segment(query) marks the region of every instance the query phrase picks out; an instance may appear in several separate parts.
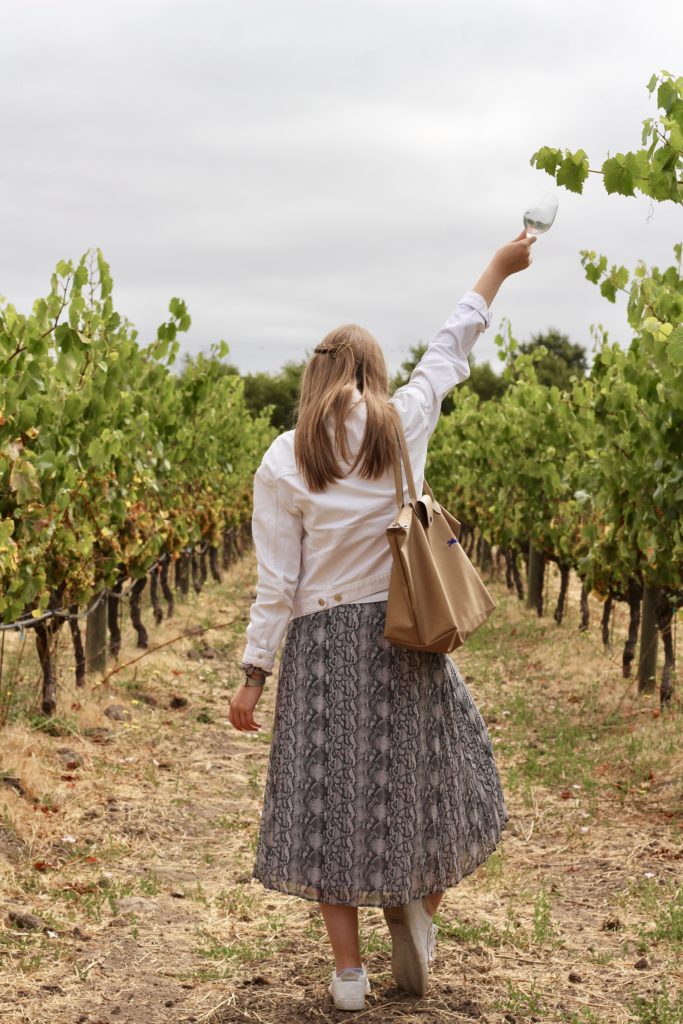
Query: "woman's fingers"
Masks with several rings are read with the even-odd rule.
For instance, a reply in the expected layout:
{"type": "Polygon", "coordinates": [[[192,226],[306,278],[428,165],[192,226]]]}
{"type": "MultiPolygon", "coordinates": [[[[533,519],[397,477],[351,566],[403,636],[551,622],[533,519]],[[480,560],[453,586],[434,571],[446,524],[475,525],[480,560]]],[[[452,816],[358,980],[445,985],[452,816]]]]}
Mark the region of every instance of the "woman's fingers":
{"type": "Polygon", "coordinates": [[[528,245],[530,245],[537,241],[537,236],[532,234],[528,234],[525,228],[520,233],[510,244],[513,244],[520,241],[524,242],[528,245]]]}
{"type": "Polygon", "coordinates": [[[260,725],[255,722],[252,716],[244,712],[231,714],[230,719],[232,725],[239,731],[257,731],[260,729],[260,725]]]}
{"type": "Polygon", "coordinates": [[[527,268],[531,262],[531,245],[535,243],[536,236],[526,236],[526,232],[522,232],[518,238],[500,248],[494,256],[493,262],[497,270],[503,278],[527,268]]]}
{"type": "Polygon", "coordinates": [[[231,724],[239,731],[258,731],[262,726],[254,720],[252,707],[241,707],[238,699],[234,698],[230,703],[230,711],[228,717],[231,724]]]}

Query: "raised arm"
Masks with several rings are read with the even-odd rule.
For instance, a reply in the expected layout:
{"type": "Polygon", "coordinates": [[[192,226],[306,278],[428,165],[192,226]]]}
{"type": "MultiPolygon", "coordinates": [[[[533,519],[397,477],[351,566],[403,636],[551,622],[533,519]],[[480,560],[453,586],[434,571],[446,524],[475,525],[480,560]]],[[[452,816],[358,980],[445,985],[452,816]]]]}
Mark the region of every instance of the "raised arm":
{"type": "Polygon", "coordinates": [[[457,384],[467,379],[470,372],[467,358],[479,336],[490,324],[490,306],[505,278],[529,266],[531,262],[530,246],[535,240],[534,236],[527,238],[524,230],[517,238],[498,249],[470,292],[466,293],[432,340],[411,375],[409,382],[394,393],[391,400],[399,410],[405,428],[412,422],[426,423],[429,435],[435,429],[443,399],[457,384]]]}

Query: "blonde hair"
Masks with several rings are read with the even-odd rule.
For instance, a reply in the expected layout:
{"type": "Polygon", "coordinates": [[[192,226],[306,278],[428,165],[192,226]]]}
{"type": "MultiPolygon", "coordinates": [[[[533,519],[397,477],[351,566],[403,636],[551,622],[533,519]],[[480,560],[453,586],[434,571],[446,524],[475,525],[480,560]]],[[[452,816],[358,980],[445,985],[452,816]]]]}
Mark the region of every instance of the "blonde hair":
{"type": "Polygon", "coordinates": [[[327,334],[316,348],[305,369],[300,388],[294,437],[294,449],[297,465],[311,491],[323,491],[329,483],[346,475],[340,464],[339,456],[348,463],[351,457],[345,426],[345,420],[354,399],[354,386],[359,388],[367,407],[367,414],[363,438],[350,471],[360,464],[360,475],[365,478],[377,478],[392,468],[394,456],[396,411],[389,401],[389,390],[387,368],[381,348],[371,333],[354,323],[339,327],[327,334]],[[327,424],[330,415],[334,424],[334,445],[327,424]]]}

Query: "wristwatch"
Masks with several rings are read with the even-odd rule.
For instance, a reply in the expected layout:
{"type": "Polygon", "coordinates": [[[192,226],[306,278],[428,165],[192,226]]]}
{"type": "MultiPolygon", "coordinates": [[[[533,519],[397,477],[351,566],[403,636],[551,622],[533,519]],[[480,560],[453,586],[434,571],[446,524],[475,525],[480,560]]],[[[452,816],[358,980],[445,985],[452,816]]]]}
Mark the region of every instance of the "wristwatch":
{"type": "Polygon", "coordinates": [[[243,667],[245,674],[245,686],[263,686],[265,683],[265,678],[268,673],[262,668],[249,664],[243,665],[243,667]]]}

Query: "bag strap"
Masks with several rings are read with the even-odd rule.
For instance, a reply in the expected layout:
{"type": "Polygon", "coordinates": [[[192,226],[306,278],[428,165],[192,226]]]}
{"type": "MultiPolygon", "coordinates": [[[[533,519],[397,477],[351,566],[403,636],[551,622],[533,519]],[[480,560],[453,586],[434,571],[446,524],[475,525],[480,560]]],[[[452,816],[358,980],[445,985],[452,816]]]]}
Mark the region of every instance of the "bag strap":
{"type": "Polygon", "coordinates": [[[399,512],[403,506],[403,486],[401,470],[401,457],[404,466],[410,499],[413,503],[417,501],[417,496],[407,444],[402,425],[397,415],[396,420],[396,429],[398,444],[394,460],[394,470],[396,497],[399,512]]]}

